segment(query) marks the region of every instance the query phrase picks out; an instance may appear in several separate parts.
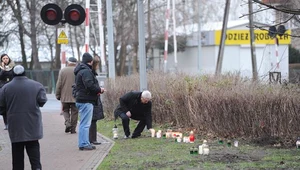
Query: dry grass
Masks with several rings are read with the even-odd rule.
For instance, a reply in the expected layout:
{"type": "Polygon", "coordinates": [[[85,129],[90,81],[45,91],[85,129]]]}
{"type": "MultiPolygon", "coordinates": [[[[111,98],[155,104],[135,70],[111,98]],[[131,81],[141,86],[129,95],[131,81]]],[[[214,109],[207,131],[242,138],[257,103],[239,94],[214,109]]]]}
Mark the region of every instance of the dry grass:
{"type": "MultiPolygon", "coordinates": [[[[167,124],[178,127],[196,129],[198,134],[208,135],[229,138],[239,137],[252,138],[278,137],[283,140],[294,140],[300,133],[300,114],[298,114],[300,107],[300,92],[298,86],[290,84],[286,86],[276,85],[271,85],[264,83],[252,83],[248,80],[235,75],[226,75],[218,78],[210,76],[190,76],[183,74],[165,74],[152,72],[148,74],[148,89],[152,92],[153,98],[153,121],[158,124],[165,125],[167,124]]],[[[116,78],[114,82],[106,82],[105,86],[107,90],[104,97],[104,107],[108,117],[113,119],[113,111],[117,104],[120,96],[129,91],[134,90],[139,90],[139,75],[116,78]]]]}

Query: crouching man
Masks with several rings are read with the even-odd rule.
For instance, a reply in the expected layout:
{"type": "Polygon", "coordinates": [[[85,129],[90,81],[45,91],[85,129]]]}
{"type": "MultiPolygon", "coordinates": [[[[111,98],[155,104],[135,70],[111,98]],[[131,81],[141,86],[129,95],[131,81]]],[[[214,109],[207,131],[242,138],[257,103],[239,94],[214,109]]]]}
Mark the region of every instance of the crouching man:
{"type": "Polygon", "coordinates": [[[129,127],[130,119],[136,120],[140,121],[139,122],[132,135],[131,138],[136,138],[140,136],[146,125],[148,130],[152,128],[152,117],[151,108],[152,110],[151,93],[147,90],[146,90],[142,92],[129,92],[122,96],[119,100],[119,104],[115,110],[114,113],[116,118],[119,117],[123,120],[122,121],[123,129],[125,134],[124,138],[128,138],[130,135],[130,129],[129,127]]]}

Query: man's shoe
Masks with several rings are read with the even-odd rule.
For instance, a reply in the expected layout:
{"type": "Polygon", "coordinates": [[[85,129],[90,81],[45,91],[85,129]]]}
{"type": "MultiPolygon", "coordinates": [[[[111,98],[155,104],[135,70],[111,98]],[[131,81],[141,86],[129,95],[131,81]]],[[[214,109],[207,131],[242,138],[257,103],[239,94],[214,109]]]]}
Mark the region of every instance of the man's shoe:
{"type": "Polygon", "coordinates": [[[5,125],[4,130],[8,130],[8,125],[5,125]]]}
{"type": "Polygon", "coordinates": [[[137,138],[141,136],[141,134],[137,135],[132,135],[131,139],[132,138],[137,138]]]}
{"type": "Polygon", "coordinates": [[[71,131],[71,134],[76,134],[76,131],[71,131]]]}
{"type": "Polygon", "coordinates": [[[92,145],[90,145],[83,147],[79,147],[79,150],[83,150],[81,151],[86,150],[92,150],[96,149],[96,147],[92,145]]]}
{"type": "Polygon", "coordinates": [[[65,133],[67,133],[71,132],[71,127],[66,127],[65,129],[65,133]]]}
{"type": "Polygon", "coordinates": [[[94,141],[89,143],[92,143],[90,144],[96,145],[100,145],[101,143],[102,142],[94,141]]]}

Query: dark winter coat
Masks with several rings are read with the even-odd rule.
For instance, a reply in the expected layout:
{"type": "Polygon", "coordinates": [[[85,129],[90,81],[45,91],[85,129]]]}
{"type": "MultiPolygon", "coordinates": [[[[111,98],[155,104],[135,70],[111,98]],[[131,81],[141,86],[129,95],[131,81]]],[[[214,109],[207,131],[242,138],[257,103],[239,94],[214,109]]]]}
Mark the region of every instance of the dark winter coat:
{"type": "Polygon", "coordinates": [[[93,111],[93,115],[92,120],[99,120],[104,118],[103,106],[101,100],[101,99],[99,96],[98,99],[95,105],[94,106],[93,111]]]}
{"type": "Polygon", "coordinates": [[[152,127],[152,113],[151,111],[152,107],[152,103],[150,100],[149,102],[145,104],[141,103],[141,96],[142,92],[128,92],[119,99],[120,104],[117,107],[114,112],[115,117],[118,117],[121,113],[125,113],[125,115],[127,111],[130,111],[131,113],[131,118],[135,120],[146,120],[147,129],[153,128],[152,127]]]}
{"type": "Polygon", "coordinates": [[[7,115],[9,136],[12,143],[19,142],[38,140],[42,138],[43,134],[42,117],[40,109],[46,103],[47,99],[46,95],[46,91],[42,84],[27,78],[26,76],[16,76],[11,82],[3,86],[1,90],[0,97],[0,110],[5,111],[7,115]]]}
{"type": "Polygon", "coordinates": [[[13,68],[15,65],[15,63],[10,59],[8,60],[10,60],[8,64],[9,65],[4,66],[6,67],[4,69],[1,65],[0,68],[0,88],[4,86],[4,85],[12,80],[14,76],[13,72],[13,68]]]}
{"type": "Polygon", "coordinates": [[[96,104],[97,99],[99,93],[100,95],[101,89],[97,80],[93,73],[90,65],[82,63],[79,63],[74,70],[75,77],[75,81],[76,87],[75,86],[76,92],[76,102],[81,103],[89,103],[96,104]]]}

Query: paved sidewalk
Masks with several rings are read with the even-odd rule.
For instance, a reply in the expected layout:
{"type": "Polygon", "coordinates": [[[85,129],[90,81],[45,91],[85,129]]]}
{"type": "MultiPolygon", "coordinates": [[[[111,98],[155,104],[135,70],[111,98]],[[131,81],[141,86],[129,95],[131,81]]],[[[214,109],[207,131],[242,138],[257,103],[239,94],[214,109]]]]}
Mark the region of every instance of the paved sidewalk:
{"type": "MultiPolygon", "coordinates": [[[[60,114],[60,105],[59,101],[54,101],[56,100],[53,95],[49,95],[47,100],[49,100],[43,108],[42,111],[43,116],[44,138],[40,140],[41,152],[41,161],[43,170],[87,170],[96,169],[112,147],[114,142],[108,138],[98,133],[97,139],[103,144],[97,146],[96,150],[90,151],[79,151],[77,144],[78,138],[78,134],[66,134],[64,131],[65,128],[64,123],[64,118],[60,114]]],[[[11,156],[11,146],[7,130],[3,130],[4,124],[1,115],[0,117],[0,145],[2,149],[0,152],[0,170],[8,170],[12,169],[11,156]]],[[[27,155],[25,159],[25,164],[26,170],[31,170],[30,165],[27,155]]]]}

